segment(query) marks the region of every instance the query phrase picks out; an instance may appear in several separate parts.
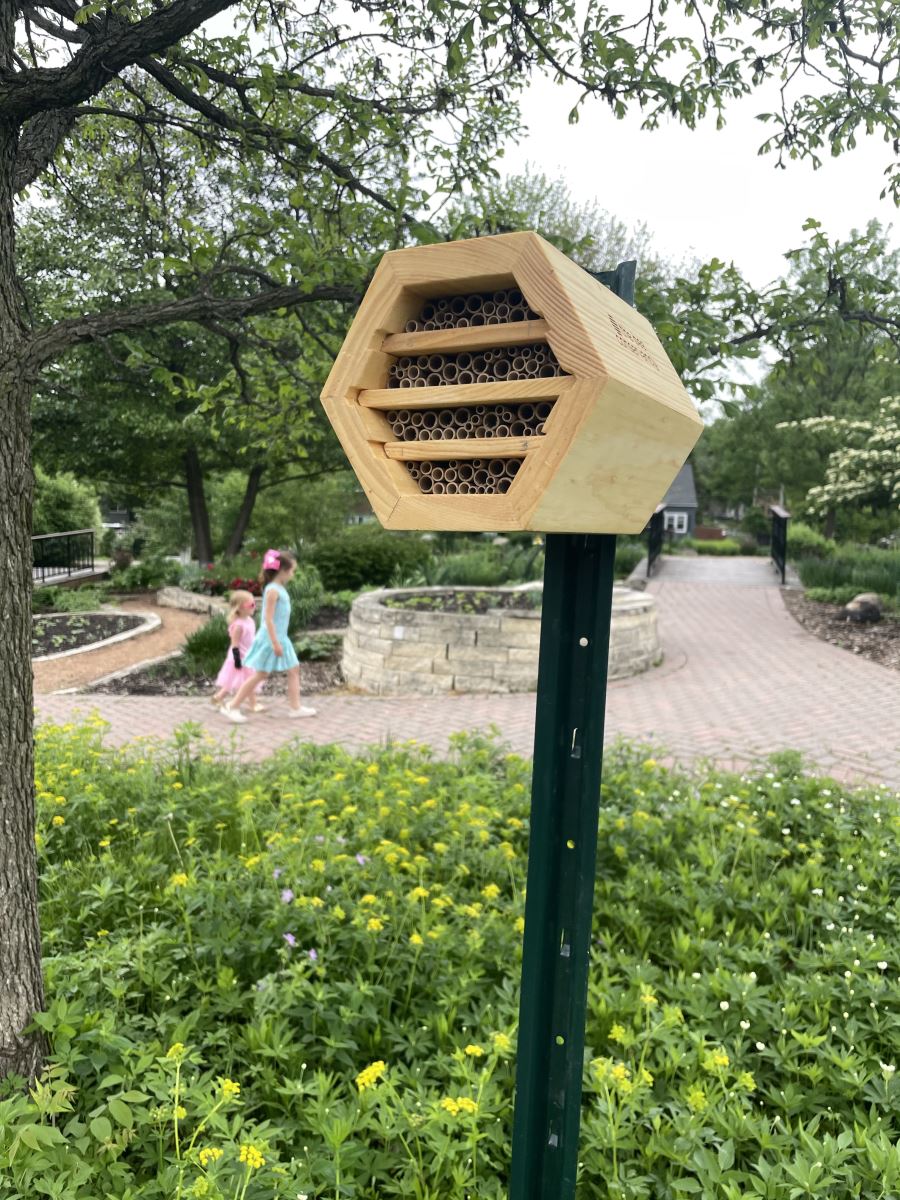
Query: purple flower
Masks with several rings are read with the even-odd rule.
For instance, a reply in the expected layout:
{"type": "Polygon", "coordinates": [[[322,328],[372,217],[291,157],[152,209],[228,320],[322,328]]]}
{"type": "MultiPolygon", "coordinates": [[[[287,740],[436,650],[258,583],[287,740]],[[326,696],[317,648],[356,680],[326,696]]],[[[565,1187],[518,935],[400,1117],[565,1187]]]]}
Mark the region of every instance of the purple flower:
{"type": "Polygon", "coordinates": [[[308,950],[308,955],[311,961],[316,962],[318,959],[318,953],[316,949],[313,948],[308,950]]]}
{"type": "Polygon", "coordinates": [[[273,879],[277,880],[283,872],[283,868],[275,868],[272,873],[273,879]]]}
{"type": "Polygon", "coordinates": [[[364,865],[368,862],[368,858],[364,855],[359,852],[356,856],[356,860],[359,865],[364,865]]]}
{"type": "Polygon", "coordinates": [[[289,932],[283,933],[283,938],[289,947],[292,948],[296,947],[297,943],[296,936],[289,932]]]}
{"type": "Polygon", "coordinates": [[[285,904],[291,903],[294,899],[294,893],[288,886],[281,891],[281,902],[285,904]]]}

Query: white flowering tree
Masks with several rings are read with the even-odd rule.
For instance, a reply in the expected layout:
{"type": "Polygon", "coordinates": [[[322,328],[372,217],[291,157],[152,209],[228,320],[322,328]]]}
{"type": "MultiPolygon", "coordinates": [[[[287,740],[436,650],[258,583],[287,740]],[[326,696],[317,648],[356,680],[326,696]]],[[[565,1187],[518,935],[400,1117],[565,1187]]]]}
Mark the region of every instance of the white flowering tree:
{"type": "Polygon", "coordinates": [[[852,420],[826,416],[781,424],[779,428],[800,428],[829,441],[834,447],[829,454],[824,483],[811,488],[807,495],[807,503],[812,513],[823,515],[845,505],[867,505],[875,509],[889,508],[900,511],[900,394],[882,398],[876,418],[869,420],[852,420]]]}

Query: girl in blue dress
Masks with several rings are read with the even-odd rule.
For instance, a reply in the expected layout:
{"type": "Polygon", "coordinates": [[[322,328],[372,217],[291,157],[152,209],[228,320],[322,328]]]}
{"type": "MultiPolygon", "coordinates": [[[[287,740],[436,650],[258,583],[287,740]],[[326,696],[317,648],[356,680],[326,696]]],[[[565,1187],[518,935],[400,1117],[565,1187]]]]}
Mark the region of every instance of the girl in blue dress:
{"type": "Polygon", "coordinates": [[[244,723],[247,719],[239,708],[271,674],[286,673],[289,708],[288,715],[292,718],[316,716],[316,709],[300,704],[300,673],[299,662],[288,633],[291,604],[286,586],[296,570],[296,560],[290,553],[269,548],[264,557],[260,581],[264,586],[261,623],[243,665],[255,672],[240,688],[231,701],[222,706],[221,711],[233,723],[244,723]]]}

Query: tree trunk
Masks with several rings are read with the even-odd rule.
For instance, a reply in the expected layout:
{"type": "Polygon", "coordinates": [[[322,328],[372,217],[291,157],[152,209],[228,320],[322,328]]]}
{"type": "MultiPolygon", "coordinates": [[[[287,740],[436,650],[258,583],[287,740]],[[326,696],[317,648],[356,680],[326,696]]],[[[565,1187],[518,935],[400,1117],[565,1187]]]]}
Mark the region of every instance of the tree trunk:
{"type": "Polygon", "coordinates": [[[255,505],[264,468],[263,464],[255,464],[249,473],[242,502],[224,553],[228,557],[234,557],[240,552],[243,542],[255,505]]]}
{"type": "Polygon", "coordinates": [[[836,524],[836,510],[830,505],[826,512],[824,530],[824,536],[830,539],[834,539],[836,524]]]}
{"type": "Polygon", "coordinates": [[[196,557],[202,567],[214,561],[209,517],[205,496],[203,472],[196,446],[189,446],[184,455],[188,499],[196,557]]]}
{"type": "Polygon", "coordinates": [[[12,190],[17,140],[15,129],[0,122],[0,629],[4,633],[0,660],[0,928],[0,1079],[12,1073],[31,1080],[41,1067],[42,1039],[21,1033],[43,1007],[40,932],[38,917],[33,768],[33,704],[31,658],[31,512],[33,485],[30,445],[30,403],[37,372],[29,362],[29,340],[20,312],[20,297],[15,269],[15,246],[12,190]]]}

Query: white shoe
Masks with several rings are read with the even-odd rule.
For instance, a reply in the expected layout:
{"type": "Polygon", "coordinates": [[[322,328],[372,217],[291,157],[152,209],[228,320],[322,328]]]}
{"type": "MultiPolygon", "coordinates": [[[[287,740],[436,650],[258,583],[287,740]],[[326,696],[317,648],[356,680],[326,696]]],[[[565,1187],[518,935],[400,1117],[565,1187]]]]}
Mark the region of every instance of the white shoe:
{"type": "Polygon", "coordinates": [[[318,714],[315,708],[307,706],[301,706],[295,709],[289,707],[287,716],[290,718],[299,718],[312,717],[318,714]]]}
{"type": "Polygon", "coordinates": [[[238,709],[234,709],[228,704],[223,704],[220,710],[221,714],[234,723],[247,723],[247,717],[238,709]]]}

